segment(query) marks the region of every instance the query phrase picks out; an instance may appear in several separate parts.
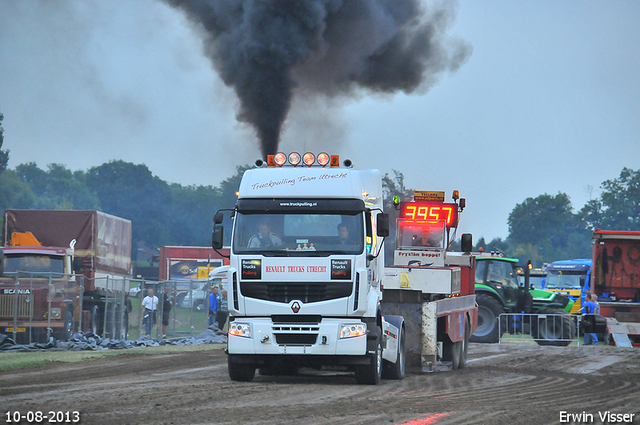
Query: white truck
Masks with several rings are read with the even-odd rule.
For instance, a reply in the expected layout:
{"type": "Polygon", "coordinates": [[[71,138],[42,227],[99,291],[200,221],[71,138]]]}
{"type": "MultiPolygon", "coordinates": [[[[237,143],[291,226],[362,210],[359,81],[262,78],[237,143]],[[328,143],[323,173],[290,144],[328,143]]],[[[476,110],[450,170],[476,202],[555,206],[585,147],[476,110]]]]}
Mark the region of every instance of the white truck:
{"type": "MultiPolygon", "coordinates": [[[[232,210],[233,222],[229,265],[214,270],[209,276],[227,278],[229,306],[228,368],[231,380],[252,381],[258,368],[261,374],[293,374],[300,367],[345,366],[354,371],[358,383],[377,384],[381,378],[402,379],[405,373],[405,324],[402,315],[382,315],[384,265],[383,240],[389,233],[389,216],[383,212],[383,197],[380,172],[376,170],[355,170],[348,159],[341,168],[337,156],[292,153],[288,156],[281,153],[268,158],[267,164],[256,160],[256,168],[246,171],[241,181],[236,207],[232,210]]],[[[218,211],[214,218],[212,245],[217,250],[223,246],[223,211],[218,211]]]]}

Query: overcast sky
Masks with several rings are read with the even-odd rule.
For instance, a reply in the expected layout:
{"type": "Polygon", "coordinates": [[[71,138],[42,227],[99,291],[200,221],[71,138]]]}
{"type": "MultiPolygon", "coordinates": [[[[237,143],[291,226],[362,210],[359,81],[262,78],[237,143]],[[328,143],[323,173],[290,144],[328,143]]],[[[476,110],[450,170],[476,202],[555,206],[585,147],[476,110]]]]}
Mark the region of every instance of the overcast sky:
{"type": "MultiPolygon", "coordinates": [[[[282,133],[281,151],[326,151],[350,158],[357,168],[376,168],[389,173],[394,169],[403,173],[408,187],[421,190],[459,190],[468,206],[461,218],[461,231],[474,233],[474,239],[508,236],[507,217],[516,204],[544,193],[567,192],[577,210],[598,193],[601,182],[618,177],[622,167],[640,169],[640,1],[508,1],[460,1],[454,10],[458,13],[448,32],[452,40],[462,39],[472,47],[472,54],[458,71],[444,74],[429,91],[408,95],[367,96],[311,105],[295,99],[282,133]]],[[[217,185],[235,172],[235,166],[252,163],[261,156],[253,128],[235,121],[239,103],[232,89],[225,86],[202,53],[202,38],[181,13],[156,0],[115,1],[0,1],[0,112],[4,113],[5,149],[10,149],[10,168],[32,160],[44,169],[49,163],[60,163],[73,170],[84,170],[115,159],[144,164],[161,179],[185,185],[217,185]]]]}

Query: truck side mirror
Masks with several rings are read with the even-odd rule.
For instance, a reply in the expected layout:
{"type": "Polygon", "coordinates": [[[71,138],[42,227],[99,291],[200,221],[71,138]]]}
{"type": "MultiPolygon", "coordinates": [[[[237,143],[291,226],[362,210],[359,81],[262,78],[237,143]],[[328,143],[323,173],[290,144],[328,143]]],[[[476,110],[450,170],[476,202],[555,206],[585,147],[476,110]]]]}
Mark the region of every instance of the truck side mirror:
{"type": "Polygon", "coordinates": [[[215,249],[221,249],[223,246],[223,235],[224,227],[220,224],[215,224],[214,227],[212,234],[212,247],[215,249]]]}
{"type": "Polygon", "coordinates": [[[214,215],[213,222],[214,220],[214,224],[222,224],[223,220],[224,217],[222,212],[220,211],[219,211],[214,215]]]}
{"type": "Polygon", "coordinates": [[[380,213],[377,215],[376,228],[376,232],[379,237],[389,237],[389,214],[385,213],[380,213]]]}
{"type": "Polygon", "coordinates": [[[3,274],[4,268],[4,253],[1,249],[0,252],[0,276],[4,275],[3,274]]]}
{"type": "Polygon", "coordinates": [[[472,238],[472,234],[468,233],[466,233],[461,235],[461,248],[462,252],[469,253],[472,251],[473,247],[472,238]]]}

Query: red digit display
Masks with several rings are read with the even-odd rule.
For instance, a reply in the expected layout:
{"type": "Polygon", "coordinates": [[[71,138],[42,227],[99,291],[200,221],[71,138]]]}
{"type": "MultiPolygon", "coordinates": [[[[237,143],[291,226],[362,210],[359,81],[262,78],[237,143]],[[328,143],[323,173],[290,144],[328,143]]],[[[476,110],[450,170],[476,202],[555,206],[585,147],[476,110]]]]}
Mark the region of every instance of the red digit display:
{"type": "Polygon", "coordinates": [[[444,220],[448,228],[456,225],[458,218],[458,205],[454,203],[424,202],[409,202],[401,205],[400,218],[419,220],[444,220]]]}

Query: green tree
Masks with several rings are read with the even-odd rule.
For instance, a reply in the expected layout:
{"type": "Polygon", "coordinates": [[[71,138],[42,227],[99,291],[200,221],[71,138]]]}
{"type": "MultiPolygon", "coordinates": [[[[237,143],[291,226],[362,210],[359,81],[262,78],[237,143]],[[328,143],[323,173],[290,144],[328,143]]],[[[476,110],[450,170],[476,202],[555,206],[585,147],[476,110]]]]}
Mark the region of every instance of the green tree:
{"type": "Polygon", "coordinates": [[[600,197],[589,201],[579,213],[589,229],[599,228],[611,230],[640,230],[640,170],[635,170],[624,167],[618,178],[603,182],[601,186],[602,192],[600,197]]]}
{"type": "Polygon", "coordinates": [[[15,170],[21,180],[29,185],[32,190],[37,196],[37,202],[34,208],[49,209],[99,209],[99,202],[97,196],[86,185],[84,172],[80,171],[73,172],[60,164],[49,164],[47,172],[39,168],[34,162],[18,165],[15,170]]]}
{"type": "Polygon", "coordinates": [[[508,217],[509,235],[508,239],[514,253],[519,252],[527,252],[539,262],[587,256],[590,247],[589,240],[589,234],[578,216],[574,214],[570,198],[564,193],[560,192],[555,196],[544,194],[534,198],[527,198],[522,204],[517,204],[508,217]]]}
{"type": "Polygon", "coordinates": [[[89,169],[86,174],[85,181],[90,190],[96,193],[103,211],[132,221],[134,248],[137,241],[144,241],[157,246],[165,244],[169,239],[169,229],[174,229],[181,224],[171,222],[168,218],[167,211],[172,202],[169,186],[166,182],[153,175],[146,165],[142,164],[138,165],[120,160],[116,160],[89,169]]]}

